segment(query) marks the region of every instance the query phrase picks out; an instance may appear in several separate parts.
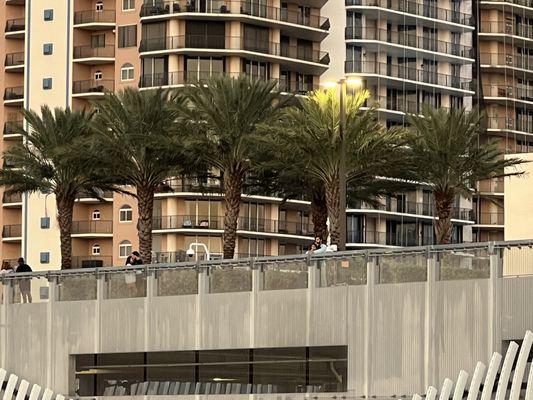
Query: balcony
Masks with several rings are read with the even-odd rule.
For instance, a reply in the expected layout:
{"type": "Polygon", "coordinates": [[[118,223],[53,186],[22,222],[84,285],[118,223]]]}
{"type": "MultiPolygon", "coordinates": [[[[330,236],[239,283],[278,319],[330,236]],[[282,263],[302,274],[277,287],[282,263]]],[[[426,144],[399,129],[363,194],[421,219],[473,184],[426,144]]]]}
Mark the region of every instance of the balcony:
{"type": "Polygon", "coordinates": [[[103,96],[105,92],[114,92],[114,80],[103,79],[99,80],[91,80],[73,81],[73,97],[90,99],[91,98],[103,96]]]}
{"type": "MultiPolygon", "coordinates": [[[[419,3],[413,0],[402,0],[392,2],[388,0],[345,0],[346,7],[355,6],[378,7],[387,10],[398,11],[404,13],[412,14],[418,23],[420,21],[419,17],[424,17],[436,20],[435,22],[442,21],[450,22],[456,24],[460,24],[469,27],[473,26],[472,16],[469,14],[454,10],[439,7],[429,4],[425,4],[419,3]]],[[[408,19],[410,16],[401,15],[402,19],[408,19]]],[[[407,23],[410,21],[406,21],[403,23],[407,23]]]]}
{"type": "Polygon", "coordinates": [[[445,74],[433,71],[414,68],[406,65],[408,64],[393,64],[368,61],[357,62],[347,61],[345,64],[345,72],[348,74],[370,74],[411,81],[416,85],[422,84],[435,85],[466,91],[472,91],[475,87],[471,78],[445,74]]]}
{"type": "Polygon", "coordinates": [[[25,18],[18,18],[16,19],[9,19],[6,21],[5,34],[6,38],[13,38],[17,39],[24,38],[25,30],[25,18]]]}
{"type": "Polygon", "coordinates": [[[397,93],[397,96],[373,96],[368,99],[365,104],[365,107],[373,106],[384,110],[403,114],[407,113],[414,114],[418,114],[422,112],[424,107],[428,106],[443,109],[449,109],[449,107],[442,107],[437,104],[433,105],[426,102],[417,100],[418,95],[397,93]]]}
{"type": "Polygon", "coordinates": [[[359,245],[390,246],[418,246],[420,241],[417,235],[413,233],[396,233],[390,232],[368,231],[348,231],[347,236],[347,243],[353,245],[359,245]]]}
{"type": "Polygon", "coordinates": [[[9,120],[4,123],[3,135],[3,139],[5,140],[12,139],[18,139],[22,137],[20,130],[22,127],[23,121],[22,119],[18,119],[16,120],[9,120]]]}
{"type": "Polygon", "coordinates": [[[76,46],[74,48],[74,61],[83,64],[89,65],[93,65],[109,63],[113,63],[115,59],[115,48],[114,44],[110,44],[100,47],[94,47],[90,45],[76,46]]]}
{"type": "Polygon", "coordinates": [[[89,255],[85,256],[72,256],[72,268],[76,269],[83,268],[91,268],[106,267],[113,266],[113,257],[110,255],[89,255]]]}
{"type": "Polygon", "coordinates": [[[493,100],[500,101],[504,103],[509,99],[528,102],[533,102],[533,86],[527,86],[525,85],[519,86],[503,84],[484,84],[482,87],[485,100],[493,100]]]}
{"type": "Polygon", "coordinates": [[[4,105],[8,106],[20,106],[23,104],[24,98],[24,88],[23,86],[19,86],[17,87],[11,87],[5,88],[4,95],[4,105]]]}
{"type": "Polygon", "coordinates": [[[455,57],[473,59],[474,55],[472,47],[418,35],[411,33],[372,28],[358,28],[349,26],[345,28],[345,39],[349,41],[354,40],[361,42],[367,42],[367,41],[398,45],[411,48],[415,52],[419,52],[423,50],[440,53],[453,63],[455,57]]]}
{"type": "Polygon", "coordinates": [[[533,28],[527,25],[521,24],[510,23],[503,21],[481,21],[480,33],[486,35],[496,34],[498,36],[514,36],[515,40],[518,38],[529,40],[533,40],[533,28]]]}
{"type": "Polygon", "coordinates": [[[500,194],[504,192],[504,179],[502,178],[496,178],[492,179],[489,179],[478,182],[478,191],[482,193],[496,194],[500,194]]]}
{"type": "MultiPolygon", "coordinates": [[[[272,21],[273,24],[279,25],[282,30],[291,30],[290,24],[296,28],[311,28],[315,30],[321,30],[315,40],[319,40],[323,39],[330,26],[328,18],[317,15],[306,15],[300,12],[293,11],[289,11],[285,8],[276,7],[272,7],[251,2],[229,1],[221,1],[217,0],[201,2],[182,1],[159,1],[147,3],[142,5],[140,14],[141,18],[159,19],[158,17],[165,16],[178,15],[186,13],[193,13],[208,14],[211,16],[218,14],[225,19],[239,19],[245,22],[252,16],[257,23],[257,18],[272,21]]],[[[303,30],[300,34],[307,35],[303,30]]]]}
{"type": "Polygon", "coordinates": [[[74,13],[74,27],[90,30],[94,30],[111,29],[115,27],[115,10],[103,10],[99,11],[93,10],[87,10],[83,11],[78,11],[74,13]]]}
{"type": "MultiPolygon", "coordinates": [[[[370,211],[374,210],[379,211],[383,211],[420,216],[433,217],[435,216],[434,203],[406,201],[394,201],[391,199],[384,204],[374,205],[368,204],[364,202],[356,202],[348,207],[357,210],[366,210],[370,211]]],[[[473,220],[471,213],[471,209],[467,208],[453,207],[451,214],[452,219],[467,221],[473,220]]]]}
{"type": "Polygon", "coordinates": [[[22,203],[22,194],[20,193],[10,193],[4,192],[2,198],[3,206],[4,208],[11,207],[20,207],[22,203]]]}
{"type": "Polygon", "coordinates": [[[185,52],[189,53],[194,51],[194,53],[212,55],[214,50],[225,50],[229,53],[236,50],[239,54],[244,51],[287,58],[291,62],[299,64],[303,61],[322,65],[321,69],[325,68],[329,63],[329,57],[328,53],[297,46],[286,46],[282,44],[274,42],[259,42],[237,36],[209,35],[183,35],[141,40],[140,48],[140,52],[153,52],[173,50],[185,52]]]}
{"type": "Polygon", "coordinates": [[[84,220],[80,221],[72,221],[72,236],[81,237],[112,237],[113,227],[113,222],[110,220],[84,220]]]}
{"type": "Polygon", "coordinates": [[[525,70],[525,72],[532,72],[533,68],[533,59],[529,57],[520,55],[513,54],[491,53],[480,53],[480,65],[484,68],[495,68],[493,67],[502,68],[507,67],[521,69],[525,70]]]}
{"type": "Polygon", "coordinates": [[[20,224],[15,224],[11,225],[4,225],[2,231],[2,235],[3,241],[14,241],[21,240],[22,234],[22,225],[20,224]]]}
{"type": "Polygon", "coordinates": [[[172,216],[164,216],[154,217],[152,227],[153,230],[164,230],[187,229],[207,229],[222,230],[224,225],[224,216],[213,216],[191,215],[174,215],[172,216]]]}
{"type": "Polygon", "coordinates": [[[23,5],[25,4],[25,0],[5,0],[5,4],[8,5],[23,5]]]}
{"type": "Polygon", "coordinates": [[[15,53],[10,53],[6,54],[5,61],[5,70],[11,72],[23,72],[24,70],[24,52],[17,52],[15,53]]]}
{"type": "MultiPolygon", "coordinates": [[[[86,193],[78,193],[75,198],[78,202],[91,203],[97,203],[101,201],[101,200],[90,194],[86,193]]],[[[113,192],[109,191],[103,191],[105,192],[101,192],[101,198],[104,199],[113,199],[113,192]]]]}
{"type": "Polygon", "coordinates": [[[504,224],[504,212],[480,212],[482,213],[473,212],[474,217],[477,225],[501,226],[505,225],[504,224]]]}

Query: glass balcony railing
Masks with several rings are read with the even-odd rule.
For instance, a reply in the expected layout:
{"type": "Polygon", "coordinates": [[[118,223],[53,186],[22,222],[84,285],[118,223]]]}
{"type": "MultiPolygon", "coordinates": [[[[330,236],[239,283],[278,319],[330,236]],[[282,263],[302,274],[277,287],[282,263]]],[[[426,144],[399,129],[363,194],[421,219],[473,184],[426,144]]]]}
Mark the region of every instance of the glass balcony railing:
{"type": "Polygon", "coordinates": [[[473,58],[474,55],[472,47],[451,42],[444,41],[429,37],[416,35],[416,32],[400,31],[395,31],[383,29],[349,26],[345,28],[345,38],[349,40],[351,39],[379,41],[386,43],[396,44],[412,48],[417,50],[421,49],[465,58],[473,58]]]}
{"type": "MultiPolygon", "coordinates": [[[[349,207],[351,208],[369,210],[377,210],[407,214],[426,216],[430,216],[432,217],[436,216],[433,203],[422,202],[404,201],[396,202],[398,201],[391,201],[384,204],[380,204],[376,205],[363,202],[356,202],[349,207]]],[[[468,220],[472,220],[471,209],[458,207],[452,207],[452,219],[468,220]]]]}
{"type": "Polygon", "coordinates": [[[458,11],[450,9],[439,7],[435,5],[420,3],[413,0],[401,0],[397,1],[385,0],[345,0],[345,6],[363,6],[378,7],[390,10],[398,11],[412,14],[416,17],[423,16],[429,18],[437,19],[441,21],[445,21],[470,26],[472,26],[472,15],[458,11]]]}
{"type": "Polygon", "coordinates": [[[156,1],[143,4],[141,8],[140,16],[143,17],[184,13],[228,14],[236,14],[247,15],[309,27],[325,30],[329,29],[329,19],[315,14],[308,15],[304,13],[296,11],[290,11],[285,8],[266,6],[254,2],[226,1],[217,0],[204,2],[186,1],[156,1]]]}
{"type": "Polygon", "coordinates": [[[366,61],[357,62],[349,61],[345,61],[345,72],[350,73],[373,74],[408,80],[418,83],[423,83],[444,86],[464,90],[473,90],[474,86],[472,78],[462,77],[455,75],[445,74],[434,71],[426,70],[408,66],[407,64],[394,64],[366,61]]]}
{"type": "Polygon", "coordinates": [[[326,65],[330,63],[328,53],[301,46],[287,45],[280,43],[267,41],[263,42],[249,39],[238,36],[210,35],[182,35],[180,36],[175,36],[147,39],[141,40],[140,48],[140,52],[146,52],[183,49],[215,49],[238,50],[245,50],[253,52],[290,58],[300,61],[302,60],[326,65]]]}

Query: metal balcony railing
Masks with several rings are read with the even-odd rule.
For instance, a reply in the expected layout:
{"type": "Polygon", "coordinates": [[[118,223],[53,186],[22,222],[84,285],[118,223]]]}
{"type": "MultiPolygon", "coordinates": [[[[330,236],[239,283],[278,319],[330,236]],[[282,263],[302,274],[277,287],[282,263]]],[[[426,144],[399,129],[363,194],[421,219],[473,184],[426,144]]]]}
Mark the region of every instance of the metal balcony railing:
{"type": "Polygon", "coordinates": [[[21,128],[23,123],[22,119],[18,120],[10,120],[5,122],[4,125],[3,134],[5,135],[9,135],[18,134],[21,128]]]}
{"type": "Polygon", "coordinates": [[[383,0],[345,0],[345,6],[370,6],[383,8],[391,10],[404,12],[412,14],[417,17],[422,16],[459,24],[471,26],[472,24],[472,15],[458,11],[440,7],[430,4],[419,3],[413,0],[401,0],[397,1],[383,0]]]}
{"type": "Polygon", "coordinates": [[[5,32],[13,32],[24,31],[25,29],[25,19],[23,18],[18,18],[16,19],[8,19],[6,22],[5,32]]]}
{"type": "Polygon", "coordinates": [[[533,39],[533,27],[525,24],[520,24],[512,23],[505,21],[485,21],[481,20],[480,31],[482,33],[488,33],[503,34],[517,36],[522,37],[528,39],[533,39]]]}
{"type": "Polygon", "coordinates": [[[114,23],[116,18],[115,15],[115,10],[103,10],[99,11],[93,10],[86,10],[82,11],[76,11],[74,14],[74,24],[76,25],[80,24],[99,23],[114,23]]]}
{"type": "Polygon", "coordinates": [[[24,52],[18,52],[14,53],[10,53],[6,54],[5,61],[5,66],[7,67],[24,65],[24,52]]]}
{"type": "MultiPolygon", "coordinates": [[[[79,193],[76,195],[76,199],[87,199],[94,198],[94,196],[87,193],[79,193]]],[[[107,199],[109,198],[113,198],[113,192],[109,191],[105,191],[101,193],[101,198],[107,199]]]]}
{"type": "Polygon", "coordinates": [[[80,221],[72,221],[72,234],[108,234],[113,232],[113,221],[109,220],[84,220],[80,221]]]}
{"type": "Polygon", "coordinates": [[[95,58],[113,58],[115,55],[115,48],[114,44],[110,44],[100,47],[94,47],[90,45],[76,46],[74,48],[74,59],[95,58]]]}
{"type": "Polygon", "coordinates": [[[486,225],[504,225],[504,212],[479,212],[473,211],[473,215],[475,220],[477,224],[486,225]]]}
{"type": "Polygon", "coordinates": [[[73,94],[92,93],[97,93],[110,92],[114,91],[114,80],[110,79],[106,79],[96,80],[91,80],[73,81],[73,94]]]}
{"type": "Polygon", "coordinates": [[[72,256],[72,268],[89,268],[108,267],[113,265],[113,257],[110,255],[89,255],[85,256],[72,256]]]}
{"type": "MultiPolygon", "coordinates": [[[[358,201],[349,207],[351,208],[369,210],[377,210],[400,213],[434,217],[436,215],[433,203],[406,201],[388,201],[384,204],[373,205],[358,201]]],[[[451,218],[465,220],[472,220],[471,209],[468,208],[452,207],[451,218]]]]}
{"type": "Polygon", "coordinates": [[[24,86],[20,86],[16,87],[9,87],[5,88],[4,95],[4,100],[19,100],[24,98],[24,86]]]}
{"type": "Polygon", "coordinates": [[[368,61],[355,62],[351,61],[345,61],[345,72],[350,73],[373,74],[409,80],[419,83],[424,83],[449,87],[465,90],[472,90],[474,87],[473,80],[468,77],[462,77],[455,75],[444,74],[434,71],[419,69],[401,64],[393,64],[368,61]]]}
{"type": "Polygon", "coordinates": [[[11,225],[4,225],[2,231],[2,237],[5,238],[14,238],[21,237],[22,235],[22,225],[20,224],[15,224],[11,225]]]}
{"type": "Polygon", "coordinates": [[[520,86],[511,84],[483,84],[483,95],[486,97],[494,97],[511,98],[520,100],[533,101],[533,86],[528,86],[524,85],[520,86]]]}
{"type": "Polygon", "coordinates": [[[369,40],[401,45],[419,50],[421,49],[466,58],[473,58],[473,47],[451,42],[444,41],[429,37],[416,35],[416,33],[410,33],[407,31],[392,31],[392,30],[363,27],[349,26],[345,28],[345,39],[369,40]]]}
{"type": "Polygon", "coordinates": [[[489,53],[480,53],[480,65],[486,65],[502,67],[505,66],[529,70],[533,68],[533,57],[515,54],[489,53]]]}
{"type": "Polygon", "coordinates": [[[497,193],[503,193],[504,191],[504,179],[502,178],[495,178],[493,179],[489,179],[481,181],[478,184],[478,189],[480,192],[497,193]]]}
{"type": "Polygon", "coordinates": [[[14,203],[18,203],[22,202],[22,194],[20,193],[8,193],[4,192],[2,198],[3,203],[6,204],[14,203]]]}
{"type": "Polygon", "coordinates": [[[278,21],[287,22],[303,26],[326,30],[329,30],[329,19],[315,14],[307,15],[301,12],[294,11],[290,11],[285,8],[267,6],[251,2],[213,0],[205,3],[200,2],[182,1],[159,1],[146,3],[142,5],[140,15],[142,17],[183,13],[229,14],[239,14],[246,15],[278,21]]]}

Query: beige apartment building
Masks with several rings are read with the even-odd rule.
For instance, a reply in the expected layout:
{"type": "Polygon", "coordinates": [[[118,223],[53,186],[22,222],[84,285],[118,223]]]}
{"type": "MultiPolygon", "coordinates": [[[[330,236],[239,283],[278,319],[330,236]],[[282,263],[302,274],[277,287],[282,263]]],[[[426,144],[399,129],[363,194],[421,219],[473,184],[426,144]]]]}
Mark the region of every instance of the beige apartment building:
{"type": "MultiPolygon", "coordinates": [[[[320,11],[327,0],[263,0],[235,1],[205,0],[147,1],[123,0],[68,0],[62,3],[27,0],[4,0],[0,5],[0,17],[6,22],[4,35],[0,40],[0,52],[5,55],[5,66],[0,81],[4,94],[1,122],[3,127],[2,150],[22,139],[12,128],[22,122],[20,110],[37,109],[42,105],[78,108],[89,107],[105,92],[135,85],[147,90],[153,87],[176,87],[220,73],[245,74],[258,78],[278,80],[281,90],[293,93],[307,92],[318,86],[320,75],[328,68],[329,56],[321,50],[321,42],[328,35],[329,23],[320,11]]],[[[224,209],[216,182],[185,182],[171,178],[155,196],[154,235],[154,258],[159,261],[175,261],[192,242],[206,243],[212,255],[220,254],[224,209]]],[[[138,246],[136,227],[137,211],[133,197],[105,193],[105,203],[81,195],[75,206],[72,238],[74,267],[123,264],[127,255],[138,246]]],[[[236,252],[240,255],[271,255],[301,253],[311,240],[313,231],[309,216],[309,203],[262,196],[243,196],[236,252]]],[[[12,262],[22,254],[34,269],[51,269],[60,264],[59,236],[53,195],[39,194],[3,195],[0,222],[2,226],[1,258],[12,262]]]]}

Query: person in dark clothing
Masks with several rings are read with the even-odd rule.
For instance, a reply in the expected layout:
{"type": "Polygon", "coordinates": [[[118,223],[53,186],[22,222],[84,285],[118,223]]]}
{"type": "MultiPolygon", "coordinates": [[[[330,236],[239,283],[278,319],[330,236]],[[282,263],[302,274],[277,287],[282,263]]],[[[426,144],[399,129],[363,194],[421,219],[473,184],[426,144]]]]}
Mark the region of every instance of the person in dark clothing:
{"type": "Polygon", "coordinates": [[[143,262],[138,251],[133,251],[131,255],[129,256],[128,257],[126,261],[126,266],[138,265],[142,265],[144,263],[143,262]]]}
{"type": "MultiPolygon", "coordinates": [[[[137,273],[134,271],[130,272],[127,272],[125,276],[125,282],[128,288],[129,296],[132,297],[137,297],[137,273]]],[[[126,262],[126,266],[131,266],[142,265],[143,262],[138,251],[133,251],[131,255],[127,258],[126,262]]]]}
{"type": "MultiPolygon", "coordinates": [[[[31,288],[31,279],[24,278],[18,281],[19,288],[21,293],[22,303],[32,303],[31,288]]],[[[18,260],[18,265],[15,272],[18,273],[29,273],[33,272],[30,266],[25,263],[24,258],[20,257],[18,260]]]]}

